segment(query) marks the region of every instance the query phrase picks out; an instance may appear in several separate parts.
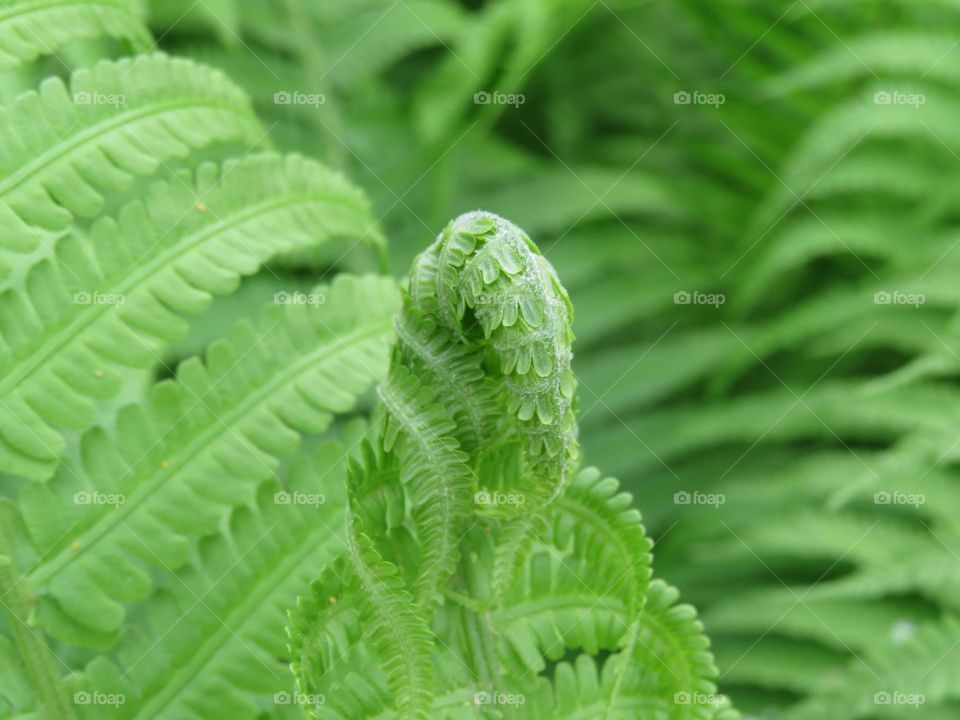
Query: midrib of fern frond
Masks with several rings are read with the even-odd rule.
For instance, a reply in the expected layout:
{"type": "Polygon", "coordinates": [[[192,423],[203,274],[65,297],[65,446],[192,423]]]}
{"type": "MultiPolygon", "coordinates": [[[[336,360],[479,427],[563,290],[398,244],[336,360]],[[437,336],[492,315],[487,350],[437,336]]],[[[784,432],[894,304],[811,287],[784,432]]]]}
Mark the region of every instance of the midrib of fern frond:
{"type": "MultiPolygon", "coordinates": [[[[104,121],[99,125],[94,125],[77,135],[72,142],[64,143],[62,147],[40,154],[37,159],[29,163],[20,170],[0,181],[0,201],[33,176],[47,170],[56,163],[61,161],[73,151],[83,146],[99,136],[120,128],[128,128],[134,123],[168,111],[201,106],[225,111],[247,120],[251,118],[250,114],[237,112],[237,108],[221,102],[188,100],[161,103],[131,113],[126,117],[118,117],[104,121]]],[[[266,140],[265,133],[260,140],[266,140]]]]}
{"type": "Polygon", "coordinates": [[[73,706],[67,698],[60,682],[60,673],[57,665],[58,659],[46,642],[41,631],[29,624],[32,611],[30,594],[23,575],[14,564],[11,539],[7,535],[7,525],[12,509],[3,504],[0,508],[0,587],[0,605],[4,608],[8,623],[26,673],[36,692],[46,720],[73,720],[76,716],[73,706]]]}
{"type": "Polygon", "coordinates": [[[609,719],[611,710],[617,707],[618,695],[623,684],[624,672],[627,666],[628,658],[632,658],[633,654],[638,638],[639,620],[635,620],[631,623],[627,632],[621,653],[620,663],[617,668],[615,674],[616,676],[610,692],[608,705],[604,713],[604,718],[609,719]]]}
{"type": "Polygon", "coordinates": [[[716,675],[712,657],[708,651],[709,645],[702,633],[702,623],[698,620],[692,607],[675,604],[679,593],[659,580],[651,584],[647,602],[639,617],[641,630],[651,633],[664,645],[670,649],[670,659],[682,658],[684,662],[668,664],[638,636],[637,640],[643,650],[647,652],[686,688],[693,688],[699,691],[704,678],[698,676],[695,670],[699,667],[703,675],[716,675]],[[700,640],[704,640],[702,646],[694,646],[689,643],[689,636],[694,635],[700,640]],[[681,675],[677,674],[675,666],[679,664],[681,675]],[[680,629],[684,634],[676,633],[674,629],[680,629]]]}
{"type": "Polygon", "coordinates": [[[175,700],[180,691],[196,678],[214,656],[227,644],[238,637],[237,630],[271,594],[283,578],[289,577],[309,556],[323,550],[325,555],[331,555],[333,550],[343,547],[341,538],[331,538],[324,523],[312,525],[313,533],[304,539],[302,546],[294,553],[286,557],[265,576],[260,586],[250,594],[249,598],[225,618],[220,618],[221,622],[217,630],[200,644],[194,656],[165,680],[163,689],[131,718],[136,719],[153,720],[175,700]]]}
{"type": "Polygon", "coordinates": [[[359,532],[348,514],[347,525],[347,545],[351,566],[359,581],[364,594],[363,600],[375,618],[374,622],[386,630],[391,639],[390,650],[383,659],[386,671],[395,692],[401,695],[399,713],[401,718],[426,718],[424,705],[432,704],[432,691],[425,682],[427,673],[431,670],[429,657],[433,636],[419,608],[406,593],[399,575],[383,577],[375,571],[374,566],[388,567],[366,536],[359,532]],[[401,669],[400,673],[406,684],[400,683],[394,669],[399,662],[401,669]],[[397,589],[390,587],[389,579],[396,581],[397,589]]]}
{"type": "MultiPolygon", "coordinates": [[[[557,507],[565,510],[575,517],[583,519],[593,528],[598,528],[608,542],[611,547],[618,548],[619,557],[634,559],[633,564],[629,569],[629,574],[633,575],[634,566],[646,561],[644,566],[649,567],[649,557],[636,558],[630,545],[615,528],[608,523],[604,517],[583,503],[562,494],[556,501],[557,507]]],[[[642,593],[645,587],[635,587],[631,582],[631,604],[637,609],[642,605],[643,599],[642,593]]],[[[626,578],[619,578],[615,584],[618,584],[626,578]]]]}
{"type": "MultiPolygon", "coordinates": [[[[452,437],[435,433],[423,422],[424,408],[418,409],[415,398],[403,390],[411,388],[412,375],[406,375],[393,373],[379,388],[379,393],[386,410],[402,428],[400,432],[410,438],[427,460],[426,468],[442,490],[435,490],[427,497],[423,497],[421,492],[415,494],[414,500],[422,503],[421,507],[436,508],[438,498],[441,511],[440,517],[432,516],[427,520],[432,528],[440,527],[438,535],[439,545],[425,548],[424,559],[429,565],[422,569],[415,590],[418,599],[424,600],[437,590],[438,583],[452,571],[452,565],[456,560],[460,524],[466,513],[462,479],[471,470],[457,455],[451,454],[451,445],[456,448],[456,442],[452,437]]],[[[413,485],[422,486],[424,480],[414,477],[409,480],[413,485]]],[[[441,405],[433,404],[431,409],[442,414],[441,405]]],[[[416,394],[420,387],[417,382],[412,394],[416,394]]]]}
{"type": "Polygon", "coordinates": [[[602,610],[612,613],[621,619],[625,624],[628,617],[627,606],[623,601],[617,598],[606,596],[601,597],[594,594],[565,594],[552,597],[547,597],[508,604],[504,609],[495,608],[490,611],[492,617],[498,620],[508,621],[541,614],[547,614],[557,610],[567,610],[580,609],[587,613],[594,610],[602,610]]]}
{"type": "MultiPolygon", "coordinates": [[[[127,295],[163,267],[218,235],[231,233],[233,228],[241,226],[250,219],[265,215],[272,211],[316,200],[328,200],[343,203],[343,198],[330,195],[286,195],[283,200],[266,203],[248,208],[228,221],[220,220],[199,232],[186,236],[184,241],[157,255],[153,259],[124,276],[119,283],[104,291],[112,294],[127,295]]],[[[115,311],[113,307],[106,305],[91,304],[57,335],[50,337],[38,350],[24,357],[22,361],[8,370],[7,377],[0,381],[0,400],[45,366],[45,362],[71,344],[101,317],[115,311]]],[[[356,206],[356,210],[362,213],[366,209],[356,206]]]]}
{"type": "Polygon", "coordinates": [[[57,78],[47,78],[38,89],[21,95],[0,113],[3,128],[16,142],[6,142],[13,156],[0,158],[0,209],[11,228],[4,246],[13,251],[13,266],[38,260],[21,256],[38,248],[37,228],[58,229],[68,227],[75,216],[91,217],[102,212],[107,192],[127,187],[133,177],[153,174],[169,157],[184,155],[189,150],[219,144],[261,145],[267,138],[244,93],[219,71],[159,53],[111,62],[102,61],[92,68],[75,71],[68,84],[57,78]],[[92,95],[114,96],[115,102],[92,101],[92,95]],[[138,125],[142,125],[151,132],[137,134],[138,125]],[[29,131],[29,142],[20,138],[29,131]]]}
{"type": "Polygon", "coordinates": [[[468,390],[468,386],[463,383],[461,378],[449,368],[447,360],[450,360],[455,346],[451,345],[439,353],[435,353],[430,349],[429,341],[421,340],[416,331],[408,325],[409,321],[405,314],[401,312],[396,321],[394,327],[402,347],[410,351],[423,362],[427,369],[436,375],[443,385],[443,393],[453,396],[457,402],[457,407],[465,411],[471,426],[467,429],[477,445],[481,443],[486,425],[481,407],[482,400],[468,390]]]}
{"type": "Polygon", "coordinates": [[[255,391],[244,395],[240,403],[226,413],[219,415],[219,423],[214,423],[204,432],[194,436],[183,452],[171,455],[170,468],[178,468],[172,472],[160,467],[153,469],[155,477],[138,487],[137,492],[73,541],[79,544],[79,551],[67,545],[56,555],[31,572],[28,577],[30,583],[37,586],[47,582],[81,556],[83,552],[121,525],[160,488],[182,472],[191,469],[191,460],[213,443],[214,439],[228,432],[233,432],[233,426],[253,408],[262,404],[276,393],[278,389],[295,381],[306,369],[328,366],[334,369],[341,354],[348,351],[352,345],[381,335],[389,329],[389,325],[381,327],[370,327],[340,335],[333,345],[318,347],[295,362],[284,366],[284,370],[255,391]]]}

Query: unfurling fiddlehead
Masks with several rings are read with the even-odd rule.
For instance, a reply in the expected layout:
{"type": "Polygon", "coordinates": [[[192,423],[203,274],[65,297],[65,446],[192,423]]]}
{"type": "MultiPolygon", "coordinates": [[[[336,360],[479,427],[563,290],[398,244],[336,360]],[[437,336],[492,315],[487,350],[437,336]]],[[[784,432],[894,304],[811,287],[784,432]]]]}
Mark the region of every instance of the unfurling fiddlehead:
{"type": "MultiPolygon", "coordinates": [[[[712,708],[663,706],[663,694],[688,686],[671,684],[660,671],[643,680],[646,646],[659,636],[657,665],[667,662],[700,689],[709,686],[710,667],[699,644],[669,641],[675,630],[643,611],[650,578],[650,543],[628,495],[618,492],[618,483],[587,470],[574,479],[578,458],[574,378],[571,368],[572,306],[552,267],[521,229],[491,213],[473,212],[454,220],[414,263],[404,304],[394,324],[397,338],[389,372],[380,389],[382,423],[376,439],[363,445],[362,458],[350,461],[346,556],[321,575],[290,616],[292,667],[314,718],[402,717],[487,717],[483,698],[499,692],[542,704],[541,717],[564,717],[543,685],[546,659],[558,660],[569,650],[611,653],[604,701],[610,708],[667,707],[657,718],[712,718],[712,708]]],[[[699,636],[699,625],[686,610],[675,614],[684,633],[699,636]]]]}

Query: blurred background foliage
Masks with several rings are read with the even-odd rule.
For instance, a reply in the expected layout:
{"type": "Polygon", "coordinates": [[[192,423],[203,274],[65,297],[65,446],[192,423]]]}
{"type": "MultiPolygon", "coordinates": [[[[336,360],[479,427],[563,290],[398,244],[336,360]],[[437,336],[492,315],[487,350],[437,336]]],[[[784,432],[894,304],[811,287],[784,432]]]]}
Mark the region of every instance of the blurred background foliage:
{"type": "MultiPolygon", "coordinates": [[[[576,370],[582,389],[580,413],[585,460],[620,478],[633,493],[656,540],[655,569],[701,611],[721,668],[721,687],[749,718],[957,718],[960,711],[960,546],[958,273],[960,257],[956,196],[960,190],[960,4],[953,0],[642,1],[627,0],[154,0],[143,7],[161,49],[218,66],[250,92],[277,148],[311,154],[342,170],[370,194],[389,244],[391,273],[399,275],[449,218],[476,207],[500,213],[524,228],[557,267],[577,310],[576,370]],[[476,103],[475,93],[522,94],[522,104],[476,103]],[[922,706],[898,703],[896,692],[923,692],[922,706]],[[301,93],[315,101],[285,103],[280,93],[301,93]],[[682,501],[717,495],[713,505],[682,501]]],[[[278,288],[311,287],[320,276],[381,262],[343,247],[319,256],[286,256],[203,316],[171,359],[190,354],[278,288]]],[[[4,78],[3,96],[12,96],[56,69],[48,63],[4,78]]],[[[59,54],[77,65],[104,52],[80,45],[59,54]]]]}

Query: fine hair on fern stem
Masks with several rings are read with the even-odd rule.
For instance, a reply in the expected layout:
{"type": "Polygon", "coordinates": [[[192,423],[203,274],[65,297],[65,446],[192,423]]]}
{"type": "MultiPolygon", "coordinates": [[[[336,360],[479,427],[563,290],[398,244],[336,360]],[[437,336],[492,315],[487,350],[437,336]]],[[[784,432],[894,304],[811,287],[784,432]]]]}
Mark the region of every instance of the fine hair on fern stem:
{"type": "MultiPolygon", "coordinates": [[[[519,227],[489,212],[462,214],[414,262],[402,308],[395,318],[396,340],[388,373],[379,389],[381,424],[372,428],[347,473],[347,545],[345,555],[324,571],[290,614],[291,664],[303,697],[327,697],[327,703],[309,709],[313,717],[462,717],[465,698],[501,692],[551,706],[554,697],[538,691],[547,660],[559,660],[568,652],[608,652],[601,707],[614,710],[656,704],[673,720],[714,717],[714,706],[665,707],[663,698],[693,688],[708,696],[715,671],[693,609],[674,606],[676,591],[650,580],[651,546],[630,496],[594,469],[577,473],[578,451],[572,359],[572,305],[553,268],[519,227]]],[[[578,671],[597,673],[596,665],[578,665],[578,671]]]]}

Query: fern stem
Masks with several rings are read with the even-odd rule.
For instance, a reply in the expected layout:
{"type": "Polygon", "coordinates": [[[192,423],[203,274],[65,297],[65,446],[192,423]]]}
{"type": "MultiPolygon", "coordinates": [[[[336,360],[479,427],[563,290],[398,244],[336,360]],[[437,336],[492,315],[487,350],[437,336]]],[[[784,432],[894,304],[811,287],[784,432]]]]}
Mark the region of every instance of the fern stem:
{"type": "Polygon", "coordinates": [[[48,720],[74,720],[76,716],[73,705],[64,691],[57,665],[59,661],[44,639],[41,631],[29,625],[34,599],[13,559],[12,552],[13,541],[8,535],[10,512],[2,512],[0,526],[0,590],[3,607],[9,619],[9,625],[24,665],[27,677],[38,694],[38,703],[42,717],[48,720]]]}
{"type": "MultiPolygon", "coordinates": [[[[469,654],[472,659],[478,682],[485,688],[491,688],[496,678],[497,655],[486,614],[466,605],[463,610],[463,617],[466,631],[465,636],[469,654]]],[[[475,598],[479,595],[480,583],[477,577],[478,567],[468,552],[461,555],[461,576],[469,597],[475,598]]],[[[473,605],[479,604],[474,600],[473,605]]]]}

